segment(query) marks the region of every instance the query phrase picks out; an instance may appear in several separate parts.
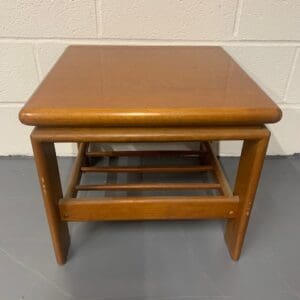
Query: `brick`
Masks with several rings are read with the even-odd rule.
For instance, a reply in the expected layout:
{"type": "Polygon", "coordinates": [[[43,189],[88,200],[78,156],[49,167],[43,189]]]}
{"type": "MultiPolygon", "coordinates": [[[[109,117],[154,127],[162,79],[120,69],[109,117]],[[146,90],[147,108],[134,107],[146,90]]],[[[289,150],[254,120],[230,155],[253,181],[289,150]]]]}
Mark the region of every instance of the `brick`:
{"type": "Polygon", "coordinates": [[[221,0],[208,1],[188,0],[184,1],[164,0],[121,0],[103,0],[101,7],[102,11],[103,35],[107,38],[144,39],[177,39],[190,40],[205,39],[209,40],[218,39],[230,39],[232,36],[236,4],[236,0],[221,1],[221,0]]]}
{"type": "Polygon", "coordinates": [[[283,113],[283,117],[280,122],[275,124],[271,124],[268,126],[271,130],[272,134],[269,146],[269,149],[268,153],[272,155],[292,155],[296,153],[300,153],[300,141],[299,137],[300,127],[300,107],[292,107],[288,108],[284,107],[286,108],[282,108],[283,113]]]}
{"type": "MultiPolygon", "coordinates": [[[[18,119],[18,114],[22,106],[19,104],[14,105],[4,106],[0,106],[0,134],[1,138],[0,155],[32,155],[32,150],[30,140],[30,133],[33,128],[29,126],[23,126],[18,119]]],[[[58,144],[56,148],[57,148],[57,154],[61,156],[68,156],[76,154],[76,144],[58,144]]]]}
{"type": "MultiPolygon", "coordinates": [[[[300,125],[300,106],[298,107],[282,107],[283,114],[283,118],[279,123],[273,124],[268,124],[267,126],[271,132],[271,137],[267,153],[269,155],[292,155],[296,153],[300,153],[300,141],[299,137],[300,125]]],[[[238,141],[222,141],[220,144],[220,154],[223,156],[240,156],[242,143],[238,141]]]]}
{"type": "Polygon", "coordinates": [[[233,58],[259,85],[272,99],[278,103],[283,102],[286,87],[289,74],[293,60],[295,48],[293,47],[279,47],[252,46],[248,47],[225,47],[225,49],[233,58]]]}
{"type": "Polygon", "coordinates": [[[244,0],[243,2],[239,26],[239,31],[238,38],[254,40],[300,40],[300,1],[296,0],[287,0],[283,1],[275,0],[266,0],[262,1],[258,0],[244,0]]]}
{"type": "Polygon", "coordinates": [[[21,108],[21,105],[17,105],[14,107],[0,107],[0,132],[1,140],[0,155],[32,155],[31,145],[29,136],[31,131],[31,128],[27,126],[23,126],[18,120],[18,113],[21,108]]]}
{"type": "Polygon", "coordinates": [[[36,44],[38,56],[38,61],[40,68],[41,72],[41,76],[44,78],[45,76],[50,70],[59,58],[64,51],[68,45],[69,44],[59,43],[42,43],[37,45],[36,44]]]}
{"type": "Polygon", "coordinates": [[[55,37],[74,38],[86,38],[97,37],[95,7],[94,1],[66,0],[41,0],[37,1],[31,0],[2,0],[0,3],[0,21],[1,19],[0,34],[1,37],[32,37],[51,38],[55,37]]]}
{"type": "Polygon", "coordinates": [[[297,58],[295,64],[290,80],[290,84],[289,84],[287,93],[285,101],[289,103],[296,103],[300,104],[300,48],[298,49],[297,58]]]}
{"type": "Polygon", "coordinates": [[[19,102],[26,101],[38,84],[38,76],[33,51],[33,46],[29,44],[9,43],[0,43],[0,102],[19,102]]]}

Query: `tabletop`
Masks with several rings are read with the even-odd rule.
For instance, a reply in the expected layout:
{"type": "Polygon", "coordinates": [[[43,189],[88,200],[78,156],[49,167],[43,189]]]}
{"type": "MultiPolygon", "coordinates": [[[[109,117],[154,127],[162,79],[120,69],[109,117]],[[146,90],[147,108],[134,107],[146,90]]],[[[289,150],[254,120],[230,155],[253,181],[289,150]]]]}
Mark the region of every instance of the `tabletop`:
{"type": "Polygon", "coordinates": [[[276,122],[281,119],[281,111],[271,99],[221,47],[201,46],[98,46],[72,46],[68,47],[22,109],[19,115],[21,122],[28,125],[43,126],[166,126],[259,125],[276,122]]]}

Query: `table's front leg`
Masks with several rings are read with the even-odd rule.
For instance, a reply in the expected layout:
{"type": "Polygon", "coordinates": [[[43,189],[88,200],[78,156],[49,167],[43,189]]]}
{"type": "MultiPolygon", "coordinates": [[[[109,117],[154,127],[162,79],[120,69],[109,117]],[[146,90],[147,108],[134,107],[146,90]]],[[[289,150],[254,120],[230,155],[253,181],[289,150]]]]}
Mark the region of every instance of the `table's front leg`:
{"type": "Polygon", "coordinates": [[[47,217],[53,245],[56,257],[57,263],[63,265],[66,261],[70,241],[68,227],[66,222],[61,221],[58,206],[58,202],[62,197],[62,191],[58,167],[55,149],[53,142],[41,142],[32,136],[31,138],[33,150],[41,188],[47,217]]]}
{"type": "Polygon", "coordinates": [[[268,131],[264,137],[252,140],[245,140],[243,146],[234,190],[234,194],[239,196],[240,203],[239,214],[237,218],[229,220],[226,226],[225,239],[228,246],[231,257],[235,260],[238,260],[240,256],[243,243],[246,232],[249,219],[255,196],[260,176],[264,161],[270,135],[268,131]]]}

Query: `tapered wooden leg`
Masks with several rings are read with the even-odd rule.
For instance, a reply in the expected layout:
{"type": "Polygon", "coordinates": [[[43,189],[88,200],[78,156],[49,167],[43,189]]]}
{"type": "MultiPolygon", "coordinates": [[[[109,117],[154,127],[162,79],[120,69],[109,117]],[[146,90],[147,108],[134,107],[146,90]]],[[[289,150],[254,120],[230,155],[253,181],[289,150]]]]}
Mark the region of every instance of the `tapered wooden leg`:
{"type": "Polygon", "coordinates": [[[237,218],[229,220],[226,226],[225,239],[232,259],[237,260],[239,259],[246,231],[258,184],[264,161],[270,135],[269,133],[265,137],[255,140],[245,140],[244,142],[241,156],[234,190],[234,194],[239,196],[240,203],[239,214],[237,218]]]}
{"type": "Polygon", "coordinates": [[[66,222],[61,221],[58,206],[58,202],[62,197],[62,191],[58,168],[56,155],[54,145],[52,142],[39,142],[33,136],[31,140],[37,169],[44,201],[44,203],[53,245],[56,257],[57,263],[61,265],[66,262],[68,250],[70,242],[68,227],[66,222]]]}

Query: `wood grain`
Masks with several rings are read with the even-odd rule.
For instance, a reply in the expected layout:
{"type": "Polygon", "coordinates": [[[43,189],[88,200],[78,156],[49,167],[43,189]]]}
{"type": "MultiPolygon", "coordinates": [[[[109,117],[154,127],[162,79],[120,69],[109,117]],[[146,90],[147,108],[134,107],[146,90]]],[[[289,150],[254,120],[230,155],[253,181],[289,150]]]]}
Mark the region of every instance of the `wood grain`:
{"type": "Polygon", "coordinates": [[[117,157],[126,156],[130,157],[135,156],[141,157],[150,156],[157,156],[155,157],[164,156],[169,156],[174,157],[172,156],[185,157],[191,157],[200,156],[204,154],[198,151],[186,150],[157,150],[139,151],[133,150],[135,151],[128,151],[122,150],[124,151],[90,151],[86,152],[86,156],[97,157],[117,157]]]}
{"type": "Polygon", "coordinates": [[[136,197],[96,199],[67,199],[61,200],[59,204],[61,217],[63,220],[70,221],[124,220],[156,220],[163,219],[167,220],[176,219],[196,219],[201,218],[205,219],[226,218],[233,218],[237,216],[238,210],[238,197],[230,197],[232,198],[218,196],[212,197],[196,197],[186,196],[184,197],[136,197]]]}
{"type": "Polygon", "coordinates": [[[239,125],[260,125],[278,121],[281,117],[281,111],[264,92],[221,47],[171,46],[69,46],[32,96],[20,113],[20,120],[25,124],[39,126],[176,126],[239,125]]]}
{"type": "Polygon", "coordinates": [[[51,236],[57,263],[61,265],[66,262],[70,242],[70,238],[67,223],[61,220],[59,212],[58,203],[62,196],[62,191],[58,168],[54,145],[53,143],[41,143],[32,137],[32,145],[42,193],[51,236]]]}
{"type": "Polygon", "coordinates": [[[133,128],[129,127],[117,128],[72,128],[36,127],[32,133],[33,136],[42,141],[71,142],[122,142],[126,143],[133,142],[166,142],[195,141],[220,140],[231,140],[256,139],[259,137],[264,137],[269,135],[268,131],[264,126],[258,127],[224,127],[190,127],[176,128],[172,127],[152,128],[133,128]]]}
{"type": "Polygon", "coordinates": [[[244,141],[242,152],[238,169],[234,191],[234,195],[239,195],[240,200],[238,217],[231,221],[228,221],[225,233],[225,239],[232,259],[237,260],[239,259],[247,229],[248,224],[258,185],[270,136],[267,136],[260,139],[248,141],[244,141]]]}
{"type": "Polygon", "coordinates": [[[121,173],[135,173],[133,172],[140,173],[174,173],[197,172],[202,172],[209,171],[213,170],[213,167],[208,165],[196,166],[189,166],[179,165],[177,166],[147,166],[125,167],[113,167],[115,166],[107,167],[81,167],[81,172],[92,173],[106,172],[121,173]]]}
{"type": "Polygon", "coordinates": [[[111,190],[177,190],[200,189],[220,189],[221,185],[218,183],[139,183],[135,184],[131,183],[129,184],[97,184],[99,185],[94,184],[78,185],[75,188],[78,190],[92,191],[111,190]]]}
{"type": "Polygon", "coordinates": [[[80,143],[78,146],[78,154],[73,165],[70,176],[69,177],[69,181],[67,187],[66,192],[64,196],[66,198],[71,198],[76,197],[77,193],[78,190],[75,188],[77,184],[79,184],[81,178],[82,172],[82,165],[84,165],[86,160],[85,153],[88,146],[88,144],[84,143],[80,143]]]}

